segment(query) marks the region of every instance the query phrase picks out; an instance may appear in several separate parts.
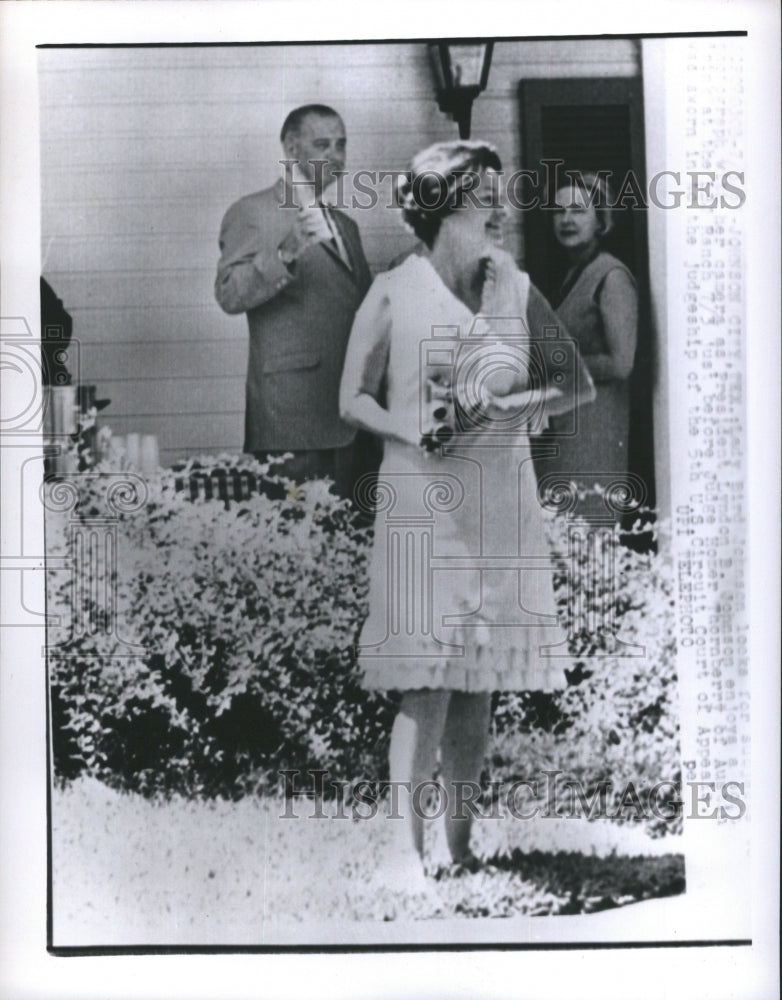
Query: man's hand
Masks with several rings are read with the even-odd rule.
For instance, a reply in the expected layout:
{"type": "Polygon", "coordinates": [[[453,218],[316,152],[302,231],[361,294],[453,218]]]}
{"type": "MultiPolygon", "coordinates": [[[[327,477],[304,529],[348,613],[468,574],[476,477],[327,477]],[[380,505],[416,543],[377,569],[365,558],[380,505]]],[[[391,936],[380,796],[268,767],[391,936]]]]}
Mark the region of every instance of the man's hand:
{"type": "Polygon", "coordinates": [[[280,257],[284,264],[289,264],[296,260],[304,251],[308,247],[318,242],[331,240],[332,234],[323,212],[319,206],[299,207],[293,227],[278,246],[280,257]]]}

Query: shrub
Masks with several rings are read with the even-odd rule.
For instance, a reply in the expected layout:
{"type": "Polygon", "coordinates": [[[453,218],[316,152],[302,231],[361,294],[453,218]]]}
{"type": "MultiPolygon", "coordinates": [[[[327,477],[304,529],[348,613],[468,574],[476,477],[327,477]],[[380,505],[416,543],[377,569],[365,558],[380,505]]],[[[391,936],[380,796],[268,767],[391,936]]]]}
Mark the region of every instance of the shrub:
{"type": "MultiPolygon", "coordinates": [[[[237,796],[275,782],[281,768],[325,768],[334,779],[383,779],[396,697],[363,691],[358,680],[354,646],[366,611],[369,535],[348,506],[317,480],[286,496],[269,468],[246,458],[219,457],[149,477],[144,502],[126,496],[116,517],[116,566],[95,564],[84,577],[94,584],[89,595],[71,587],[71,574],[56,569],[47,573],[50,610],[71,627],[49,630],[49,668],[55,772],[63,780],[85,772],[117,787],[145,792],[237,796]],[[196,465],[203,472],[215,467],[255,477],[270,489],[242,501],[191,500],[175,487],[196,465]],[[117,609],[115,630],[88,624],[101,609],[100,586],[107,586],[117,609]]],[[[568,688],[556,695],[502,694],[495,696],[492,778],[528,776],[537,764],[557,768],[587,784],[609,777],[617,785],[631,779],[641,790],[662,779],[678,779],[671,574],[663,555],[621,546],[616,535],[608,543],[615,562],[615,578],[592,574],[586,551],[571,550],[568,521],[556,516],[549,526],[557,566],[555,585],[563,620],[571,625],[569,647],[575,666],[568,688]],[[617,628],[587,632],[576,627],[578,607],[611,606],[617,628]],[[617,633],[620,640],[645,646],[642,657],[610,655],[617,633]]],[[[50,557],[68,554],[70,525],[88,527],[92,518],[105,518],[107,490],[114,470],[101,466],[70,481],[48,485],[47,546],[50,557]],[[79,491],[75,510],[56,500],[71,485],[79,491]]]]}
{"type": "MultiPolygon", "coordinates": [[[[50,638],[50,674],[56,771],[65,778],[84,770],[112,784],[148,792],[173,790],[205,794],[239,794],[251,786],[270,781],[280,767],[328,767],[336,778],[374,772],[389,726],[391,700],[362,691],[357,682],[354,651],[358,628],[365,615],[367,532],[355,526],[348,504],[332,495],[323,481],[305,484],[294,498],[272,500],[262,493],[227,507],[219,501],[189,501],[174,489],[174,473],[162,473],[148,481],[148,502],[119,516],[114,587],[119,627],[113,636],[100,629],[50,638]],[[130,656],[120,639],[138,644],[144,649],[130,656]]],[[[80,479],[79,514],[82,521],[100,511],[101,474],[80,479]]],[[[73,617],[71,581],[50,573],[50,604],[73,617]]],[[[49,513],[50,555],[66,536],[65,514],[49,513]]],[[[241,466],[263,479],[266,469],[248,460],[241,466]]]]}
{"type": "MultiPolygon", "coordinates": [[[[589,525],[554,519],[549,526],[556,565],[555,584],[560,613],[569,630],[568,650],[573,658],[567,688],[552,695],[504,694],[497,697],[494,714],[493,759],[495,778],[529,777],[546,767],[563,771],[563,779],[578,780],[587,792],[603,781],[610,782],[618,794],[631,783],[646,809],[650,789],[662,780],[681,790],[674,621],[673,574],[668,545],[625,546],[618,531],[605,538],[607,558],[614,571],[607,574],[595,573],[587,551],[568,542],[569,532],[587,537],[589,525]],[[610,607],[613,627],[579,631],[575,610],[599,613],[610,607]]],[[[652,822],[651,828],[660,833],[681,828],[681,815],[668,822],[652,822]]]]}

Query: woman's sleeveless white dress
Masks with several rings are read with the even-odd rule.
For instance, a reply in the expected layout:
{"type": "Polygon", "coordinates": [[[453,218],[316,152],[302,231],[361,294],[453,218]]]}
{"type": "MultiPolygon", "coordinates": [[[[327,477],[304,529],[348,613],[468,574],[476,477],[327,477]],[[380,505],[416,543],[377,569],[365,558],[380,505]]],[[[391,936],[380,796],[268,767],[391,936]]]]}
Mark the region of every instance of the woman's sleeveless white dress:
{"type": "MultiPolygon", "coordinates": [[[[374,498],[377,503],[370,571],[370,611],[360,636],[359,655],[365,686],[372,689],[545,690],[564,686],[565,635],[557,621],[553,590],[553,571],[525,422],[512,414],[487,422],[472,418],[468,409],[458,418],[456,434],[442,454],[387,440],[374,498]]],[[[524,325],[477,317],[445,286],[427,258],[415,256],[376,279],[355,319],[346,365],[360,365],[367,384],[376,387],[382,375],[383,404],[414,436],[429,427],[431,379],[453,382],[457,397],[468,402],[492,367],[508,362],[519,372],[515,389],[524,388],[524,325]]],[[[529,278],[518,271],[518,315],[525,317],[529,278]]]]}

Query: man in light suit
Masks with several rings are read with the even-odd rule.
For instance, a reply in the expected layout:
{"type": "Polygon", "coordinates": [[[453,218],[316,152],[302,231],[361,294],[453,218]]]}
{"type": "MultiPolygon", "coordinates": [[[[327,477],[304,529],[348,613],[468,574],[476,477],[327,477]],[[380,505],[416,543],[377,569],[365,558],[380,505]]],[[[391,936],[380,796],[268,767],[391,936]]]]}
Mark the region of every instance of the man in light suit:
{"type": "Polygon", "coordinates": [[[285,157],[285,176],[269,189],[244,197],[230,207],[222,222],[215,296],[222,309],[229,314],[247,313],[250,337],[246,398],[244,450],[261,459],[293,451],[293,458],[277,469],[296,482],[328,475],[342,496],[350,496],[356,472],[355,430],[340,419],[338,408],[339,387],[347,342],[354,316],[371,280],[356,224],[341,212],[323,206],[320,197],[346,163],[346,136],[343,122],[334,110],[323,105],[306,105],[288,114],[280,136],[285,157]]]}

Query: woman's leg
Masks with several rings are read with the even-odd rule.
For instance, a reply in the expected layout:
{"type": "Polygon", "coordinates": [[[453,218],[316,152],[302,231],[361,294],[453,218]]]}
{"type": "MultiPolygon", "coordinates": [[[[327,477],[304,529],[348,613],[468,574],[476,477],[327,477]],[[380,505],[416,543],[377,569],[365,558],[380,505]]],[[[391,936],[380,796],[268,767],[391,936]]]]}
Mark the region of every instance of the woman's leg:
{"type": "Polygon", "coordinates": [[[392,729],[389,757],[390,782],[409,783],[411,792],[397,785],[400,819],[390,821],[400,826],[401,844],[406,851],[412,847],[422,858],[424,843],[424,819],[413,810],[412,793],[420,783],[432,780],[435,768],[437,751],[442,738],[451,691],[422,689],[405,692],[392,729]]]}
{"type": "Polygon", "coordinates": [[[471,798],[469,791],[463,788],[458,793],[452,782],[479,782],[488,740],[490,713],[490,693],[453,692],[449,704],[442,741],[441,758],[441,776],[448,798],[448,806],[445,816],[446,838],[452,858],[457,862],[470,856],[469,844],[472,822],[472,816],[469,806],[463,805],[458,815],[454,815],[455,805],[471,798]]]}

